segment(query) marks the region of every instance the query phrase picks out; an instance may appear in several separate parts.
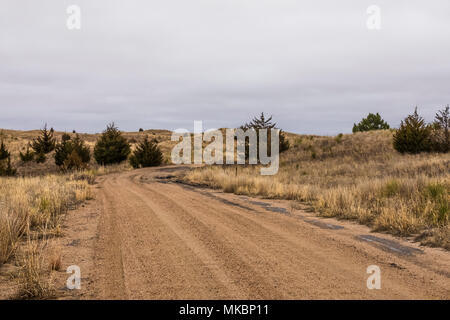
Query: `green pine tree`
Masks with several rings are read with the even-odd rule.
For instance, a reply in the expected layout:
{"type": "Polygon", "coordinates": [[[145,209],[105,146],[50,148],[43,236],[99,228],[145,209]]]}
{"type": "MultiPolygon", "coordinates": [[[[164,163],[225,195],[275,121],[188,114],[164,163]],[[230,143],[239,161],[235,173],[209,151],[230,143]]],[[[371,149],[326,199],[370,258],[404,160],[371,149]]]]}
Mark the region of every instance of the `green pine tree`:
{"type": "Polygon", "coordinates": [[[384,121],[378,113],[374,114],[370,113],[367,117],[362,119],[358,124],[354,124],[353,129],[353,133],[360,132],[375,130],[382,130],[389,129],[390,127],[388,123],[384,121]]]}
{"type": "Polygon", "coordinates": [[[8,151],[4,142],[3,139],[2,139],[0,143],[0,161],[3,160],[7,160],[10,155],[9,151],[8,151]]]}
{"type": "Polygon", "coordinates": [[[98,140],[95,146],[94,151],[94,156],[97,162],[102,165],[106,165],[119,163],[126,160],[131,151],[130,144],[114,124],[115,123],[110,123],[107,127],[98,140]]]}
{"type": "Polygon", "coordinates": [[[49,131],[47,128],[47,124],[46,123],[44,127],[41,131],[41,135],[35,139],[31,142],[31,146],[35,153],[38,154],[45,154],[49,153],[54,150],[56,144],[56,140],[54,137],[54,131],[52,127],[49,131]]]}
{"type": "Polygon", "coordinates": [[[139,143],[130,158],[130,163],[134,168],[158,166],[163,162],[163,156],[161,151],[158,145],[156,140],[154,139],[150,141],[146,135],[143,141],[139,143]]]}
{"type": "Polygon", "coordinates": [[[20,158],[22,162],[28,162],[33,160],[34,158],[34,152],[30,150],[30,148],[28,144],[26,151],[24,153],[20,152],[19,153],[20,158]]]}
{"type": "Polygon", "coordinates": [[[422,117],[418,114],[416,106],[414,113],[406,118],[402,121],[399,129],[395,133],[393,139],[394,148],[399,152],[404,153],[413,153],[413,154],[431,150],[431,126],[427,125],[422,117]]]}
{"type": "Polygon", "coordinates": [[[91,158],[90,149],[86,146],[84,142],[77,133],[73,140],[69,135],[65,133],[62,137],[62,141],[56,145],[54,159],[55,157],[55,164],[64,170],[81,169],[86,168],[91,158]]]}
{"type": "Polygon", "coordinates": [[[16,169],[13,168],[11,162],[11,155],[2,139],[0,146],[0,176],[14,176],[16,173],[16,169]]]}
{"type": "MultiPolygon", "coordinates": [[[[268,140],[267,147],[268,153],[270,156],[271,146],[270,148],[271,138],[270,134],[272,129],[276,129],[276,123],[272,122],[272,115],[267,119],[263,112],[262,112],[259,117],[255,117],[248,123],[246,123],[240,128],[244,130],[254,129],[257,135],[257,139],[259,142],[259,129],[267,129],[268,133],[268,140]]],[[[280,128],[279,137],[279,152],[281,153],[289,149],[290,145],[288,140],[286,139],[285,135],[280,128]]],[[[248,148],[249,146],[247,140],[245,144],[246,159],[248,159],[249,153],[248,148]]],[[[259,160],[259,143],[258,146],[257,153],[257,157],[259,160]]]]}
{"type": "Polygon", "coordinates": [[[450,106],[448,105],[443,109],[438,111],[435,116],[435,120],[433,124],[433,132],[432,137],[433,151],[439,152],[443,152],[445,153],[450,151],[450,106]]]}

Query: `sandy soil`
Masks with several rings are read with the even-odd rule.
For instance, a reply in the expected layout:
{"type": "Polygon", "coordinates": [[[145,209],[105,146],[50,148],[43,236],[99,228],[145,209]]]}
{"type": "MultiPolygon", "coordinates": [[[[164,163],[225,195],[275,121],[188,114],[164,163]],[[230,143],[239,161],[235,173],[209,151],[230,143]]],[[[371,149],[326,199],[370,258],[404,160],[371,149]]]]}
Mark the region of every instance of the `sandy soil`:
{"type": "Polygon", "coordinates": [[[319,218],[301,208],[294,209],[289,202],[250,198],[175,183],[172,178],[181,167],[152,168],[103,176],[98,179],[96,199],[83,208],[69,213],[66,222],[65,237],[60,240],[64,270],[54,277],[60,298],[103,299],[423,299],[450,298],[450,253],[440,249],[420,247],[415,243],[383,234],[370,233],[368,228],[351,222],[319,218]],[[82,290],[64,290],[66,278],[65,268],[70,265],[80,265],[82,276],[82,290]],[[381,290],[368,290],[366,284],[369,275],[365,271],[370,264],[381,268],[381,290]]]}

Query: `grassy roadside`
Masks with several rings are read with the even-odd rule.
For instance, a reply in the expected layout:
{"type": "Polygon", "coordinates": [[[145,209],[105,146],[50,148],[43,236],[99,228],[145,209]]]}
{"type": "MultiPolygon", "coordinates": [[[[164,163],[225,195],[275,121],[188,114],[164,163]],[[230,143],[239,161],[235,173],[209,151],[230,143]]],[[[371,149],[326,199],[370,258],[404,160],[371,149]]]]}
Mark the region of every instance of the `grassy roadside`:
{"type": "Polygon", "coordinates": [[[183,178],[186,182],[203,184],[232,193],[308,202],[320,215],[354,220],[370,226],[375,230],[403,236],[415,236],[424,244],[450,249],[450,154],[440,154],[401,155],[392,148],[392,133],[388,131],[351,134],[334,137],[298,136],[291,140],[292,149],[281,155],[280,171],[274,176],[261,176],[256,166],[239,167],[237,176],[234,168],[224,168],[220,166],[198,168],[189,172],[183,178]]]}
{"type": "Polygon", "coordinates": [[[92,172],[82,172],[63,175],[49,175],[33,177],[13,178],[0,178],[0,268],[6,264],[15,265],[15,272],[11,275],[18,283],[16,298],[47,298],[53,293],[49,281],[51,271],[58,268],[57,263],[58,257],[50,256],[44,253],[47,249],[52,238],[61,235],[61,227],[64,215],[69,210],[75,208],[84,201],[92,198],[92,193],[89,185],[95,178],[92,172]]]}
{"type": "MultiPolygon", "coordinates": [[[[96,176],[132,169],[128,162],[106,167],[98,165],[92,158],[88,170],[78,171],[64,174],[54,161],[55,151],[48,152],[43,163],[37,163],[33,161],[25,162],[20,160],[19,151],[24,152],[31,141],[40,135],[40,131],[26,131],[0,130],[1,140],[6,143],[8,150],[12,155],[13,168],[17,168],[17,177],[0,177],[0,297],[31,298],[47,298],[52,296],[52,289],[51,282],[52,270],[58,270],[61,266],[61,257],[53,246],[55,238],[60,236],[65,213],[70,209],[74,209],[86,200],[92,198],[92,193],[89,185],[94,183],[96,176]],[[6,294],[4,289],[13,278],[18,285],[13,288],[14,294],[6,294]]],[[[169,144],[170,132],[162,130],[152,130],[147,132],[124,133],[134,149],[136,143],[148,135],[160,140],[167,153],[170,148],[169,144]]],[[[99,134],[82,134],[87,146],[92,150],[99,134]]],[[[63,133],[55,131],[55,137],[60,141],[63,133]]]]}

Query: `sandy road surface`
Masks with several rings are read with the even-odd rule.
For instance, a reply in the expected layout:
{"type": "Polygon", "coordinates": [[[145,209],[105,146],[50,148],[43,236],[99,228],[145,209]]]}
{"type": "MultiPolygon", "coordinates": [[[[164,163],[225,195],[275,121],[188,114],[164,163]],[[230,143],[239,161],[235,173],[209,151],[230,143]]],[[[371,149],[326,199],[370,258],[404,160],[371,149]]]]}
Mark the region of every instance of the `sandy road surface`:
{"type": "MultiPolygon", "coordinates": [[[[89,206],[97,206],[98,212],[97,226],[89,253],[80,258],[87,263],[83,271],[84,284],[82,298],[131,299],[375,299],[450,298],[450,254],[440,249],[422,248],[413,243],[397,239],[386,235],[370,233],[368,228],[353,223],[319,218],[305,211],[290,209],[287,201],[271,201],[232,195],[170,182],[171,171],[184,168],[167,167],[155,169],[145,169],[100,177],[95,203],[89,206]],[[381,270],[382,290],[368,290],[366,267],[377,264],[381,270]]],[[[66,264],[77,263],[64,258],[66,264]]],[[[81,252],[73,245],[70,250],[81,252]]]]}

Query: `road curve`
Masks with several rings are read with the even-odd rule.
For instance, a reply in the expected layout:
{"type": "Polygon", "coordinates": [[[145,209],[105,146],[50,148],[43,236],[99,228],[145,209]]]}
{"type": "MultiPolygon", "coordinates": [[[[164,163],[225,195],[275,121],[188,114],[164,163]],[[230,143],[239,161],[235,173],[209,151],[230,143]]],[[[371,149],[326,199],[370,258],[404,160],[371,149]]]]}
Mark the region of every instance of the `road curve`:
{"type": "Polygon", "coordinates": [[[368,234],[368,228],[352,223],[321,219],[300,210],[291,211],[281,202],[248,198],[205,189],[194,188],[170,182],[174,170],[184,170],[181,166],[138,170],[104,176],[100,178],[95,202],[101,207],[93,255],[95,270],[90,276],[89,297],[101,299],[433,299],[450,297],[450,254],[440,249],[420,248],[414,244],[383,235],[360,237],[368,234]],[[381,290],[369,290],[366,283],[369,276],[366,271],[369,265],[378,265],[381,271],[381,290]],[[391,239],[387,246],[373,239],[391,239]],[[411,252],[400,250],[411,247],[411,252]]]}

